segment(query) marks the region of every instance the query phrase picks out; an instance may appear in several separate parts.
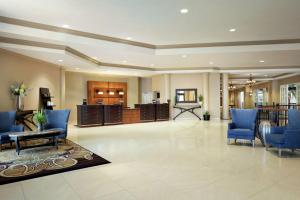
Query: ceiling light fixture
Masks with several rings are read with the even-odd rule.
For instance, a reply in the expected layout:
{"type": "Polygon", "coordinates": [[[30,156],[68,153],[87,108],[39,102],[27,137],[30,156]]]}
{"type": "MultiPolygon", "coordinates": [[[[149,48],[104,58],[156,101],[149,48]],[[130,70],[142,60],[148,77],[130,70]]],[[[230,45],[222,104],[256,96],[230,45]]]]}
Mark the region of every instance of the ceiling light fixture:
{"type": "Polygon", "coordinates": [[[212,65],[215,63],[211,61],[210,60],[209,64],[212,65]]]}
{"type": "Polygon", "coordinates": [[[261,63],[262,63],[266,62],[263,60],[258,61],[261,63]]]}
{"type": "Polygon", "coordinates": [[[182,54],[182,58],[186,58],[188,56],[184,54],[183,56],[182,54]]]}
{"type": "Polygon", "coordinates": [[[127,40],[132,40],[132,38],[130,37],[126,37],[127,40]]]}
{"type": "Polygon", "coordinates": [[[75,69],[77,70],[81,69],[77,67],[75,69]]]}
{"type": "Polygon", "coordinates": [[[230,32],[235,32],[237,30],[234,28],[229,29],[230,32]]]}
{"type": "Polygon", "coordinates": [[[253,85],[257,82],[253,79],[252,74],[250,74],[250,76],[248,80],[246,82],[251,88],[252,86],[253,85]]]}
{"type": "Polygon", "coordinates": [[[183,14],[189,13],[188,12],[190,11],[186,8],[184,8],[179,11],[183,14]]]}
{"type": "Polygon", "coordinates": [[[267,77],[269,75],[265,74],[264,77],[267,77]]]}
{"type": "Polygon", "coordinates": [[[70,28],[70,25],[66,24],[62,25],[63,28],[70,28]]]}
{"type": "Polygon", "coordinates": [[[149,65],[153,67],[154,65],[155,64],[151,64],[149,65]]]}
{"type": "Polygon", "coordinates": [[[124,63],[127,63],[127,61],[125,60],[121,61],[124,63]]]}
{"type": "Polygon", "coordinates": [[[63,62],[63,60],[61,59],[59,59],[58,62],[63,62]]]}

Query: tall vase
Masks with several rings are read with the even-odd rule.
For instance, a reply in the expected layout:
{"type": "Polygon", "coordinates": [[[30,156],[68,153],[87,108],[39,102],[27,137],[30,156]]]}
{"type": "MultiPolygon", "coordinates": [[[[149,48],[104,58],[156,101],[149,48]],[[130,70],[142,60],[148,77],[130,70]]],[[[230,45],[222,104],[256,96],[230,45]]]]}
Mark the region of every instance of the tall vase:
{"type": "Polygon", "coordinates": [[[17,95],[16,98],[16,110],[20,111],[24,110],[24,108],[23,97],[21,95],[17,95]]]}

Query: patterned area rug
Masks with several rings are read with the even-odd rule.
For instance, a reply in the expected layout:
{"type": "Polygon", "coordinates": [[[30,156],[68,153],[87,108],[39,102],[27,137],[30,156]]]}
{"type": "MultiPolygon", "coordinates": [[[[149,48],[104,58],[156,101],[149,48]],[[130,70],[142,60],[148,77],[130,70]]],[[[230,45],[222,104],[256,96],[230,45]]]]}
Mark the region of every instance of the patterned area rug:
{"type": "MultiPolygon", "coordinates": [[[[21,150],[19,157],[14,149],[7,149],[0,152],[0,185],[24,180],[69,171],[99,165],[106,164],[110,163],[110,162],[86,149],[75,143],[69,140],[65,143],[59,143],[58,149],[51,146],[47,146],[23,150],[21,150]]],[[[35,143],[39,142],[45,142],[40,140],[39,141],[35,141],[35,143]]]]}

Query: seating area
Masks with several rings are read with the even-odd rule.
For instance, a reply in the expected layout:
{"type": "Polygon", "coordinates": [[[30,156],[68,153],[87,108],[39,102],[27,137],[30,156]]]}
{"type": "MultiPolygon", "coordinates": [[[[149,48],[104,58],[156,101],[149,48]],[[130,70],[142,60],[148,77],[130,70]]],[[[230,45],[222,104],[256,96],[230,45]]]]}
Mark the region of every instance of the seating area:
{"type": "Polygon", "coordinates": [[[161,0],[38,0],[0,0],[0,200],[200,200],[300,200],[300,34],[300,1],[266,0],[257,1],[241,0],[161,0]]]}
{"type": "Polygon", "coordinates": [[[228,144],[230,144],[231,139],[235,139],[235,144],[238,139],[247,140],[251,142],[254,148],[255,144],[255,140],[256,136],[263,135],[264,138],[260,137],[259,138],[265,147],[266,145],[266,150],[269,150],[270,148],[274,148],[278,149],[278,154],[280,158],[282,154],[282,150],[287,149],[291,150],[293,152],[300,148],[300,111],[293,109],[288,109],[288,122],[286,126],[278,126],[268,127],[269,130],[264,129],[260,130],[259,129],[257,110],[253,109],[231,109],[232,122],[228,124],[228,133],[227,131],[228,144]],[[265,133],[259,133],[259,131],[263,132],[265,133]]]}

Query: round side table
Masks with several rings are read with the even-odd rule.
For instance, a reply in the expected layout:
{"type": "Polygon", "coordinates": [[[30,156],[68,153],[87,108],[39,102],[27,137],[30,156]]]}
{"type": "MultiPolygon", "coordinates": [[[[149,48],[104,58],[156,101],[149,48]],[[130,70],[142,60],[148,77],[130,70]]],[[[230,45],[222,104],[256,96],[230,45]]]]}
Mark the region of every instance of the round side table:
{"type": "Polygon", "coordinates": [[[272,126],[270,121],[262,121],[259,126],[259,132],[262,138],[263,144],[265,147],[266,143],[266,135],[271,133],[271,128],[272,126]]]}

